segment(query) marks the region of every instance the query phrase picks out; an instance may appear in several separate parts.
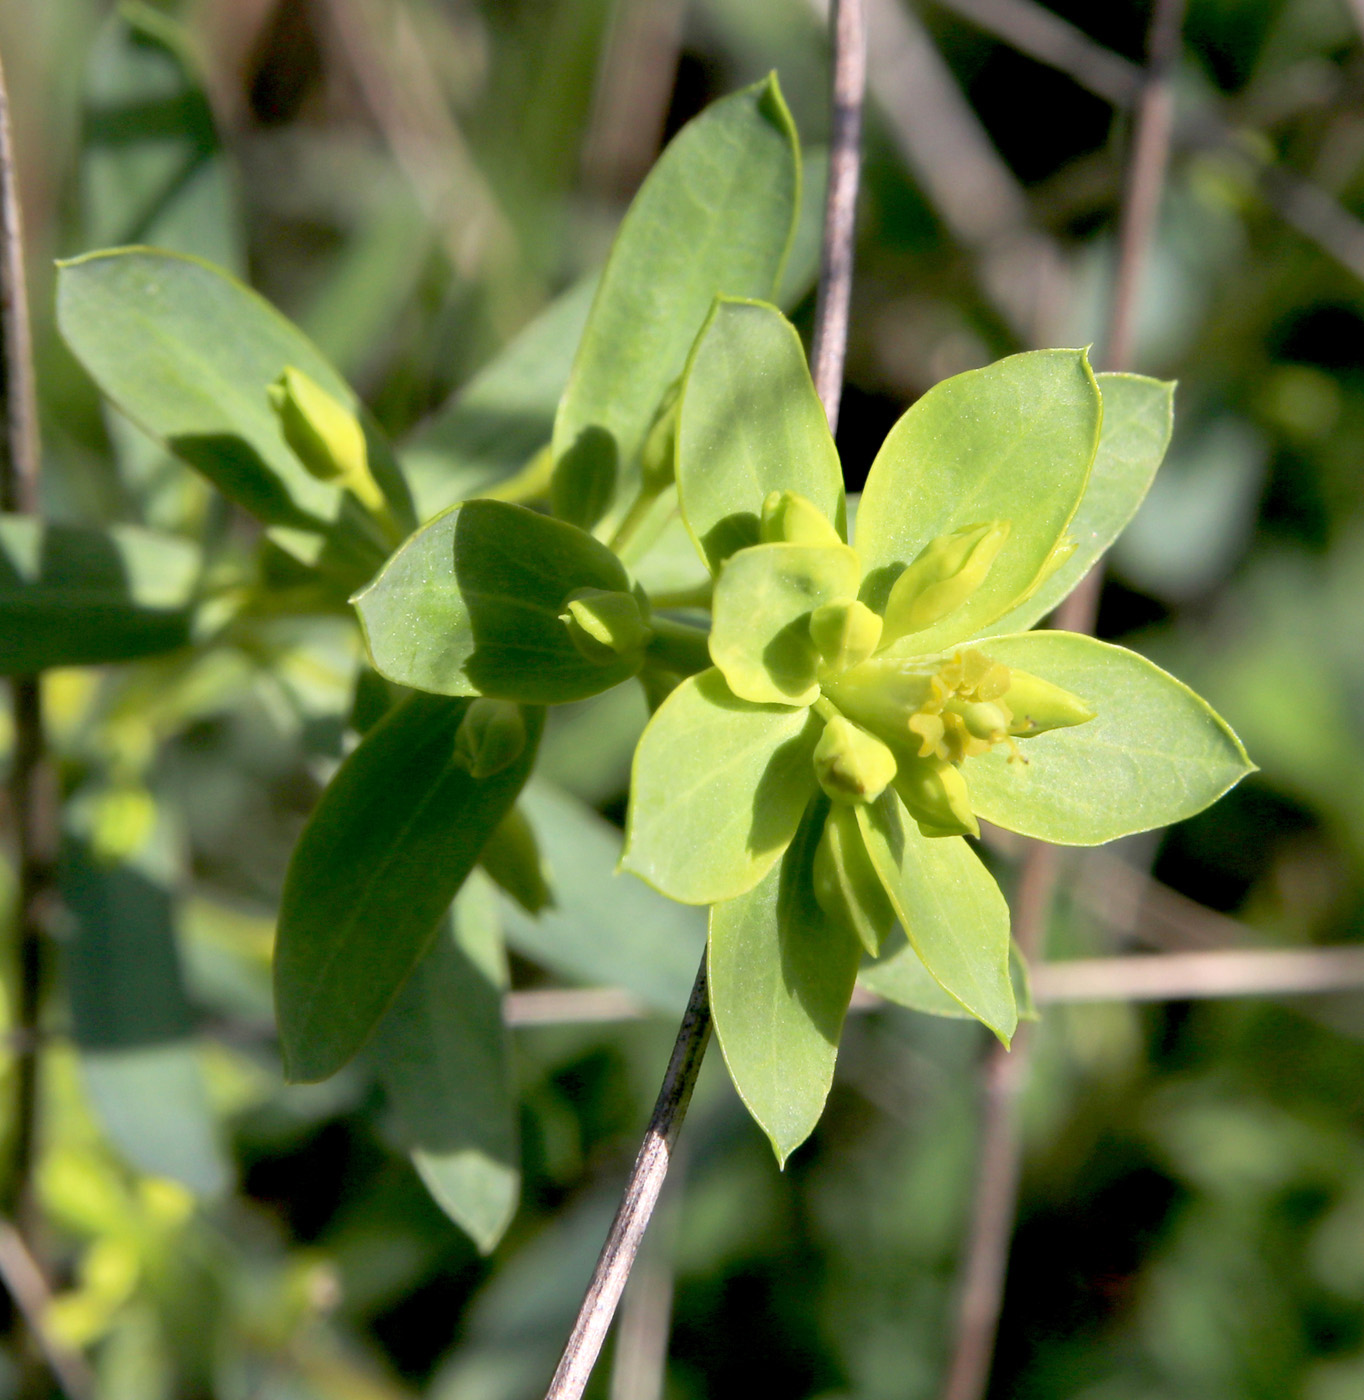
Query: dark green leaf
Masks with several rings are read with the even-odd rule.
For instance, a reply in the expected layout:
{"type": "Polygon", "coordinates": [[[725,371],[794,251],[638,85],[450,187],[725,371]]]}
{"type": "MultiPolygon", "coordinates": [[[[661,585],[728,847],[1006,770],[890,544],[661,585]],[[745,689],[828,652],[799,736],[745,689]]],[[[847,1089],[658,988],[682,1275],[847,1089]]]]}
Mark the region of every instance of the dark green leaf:
{"type": "Polygon", "coordinates": [[[516,505],[485,500],[469,502],[436,518],[408,540],[355,602],[376,669],[394,681],[420,690],[449,695],[479,694],[538,703],[560,703],[587,697],[616,685],[639,670],[640,657],[620,656],[601,662],[587,659],[560,618],[570,595],[583,587],[624,592],[630,585],[620,561],[603,545],[579,529],[516,505]]]}
{"type": "Polygon", "coordinates": [[[365,1043],[434,938],[437,924],[494,830],[511,807],[533,763],[544,712],[530,708],[525,713],[529,741],[517,760],[485,780],[477,781],[454,758],[455,737],[468,703],[419,694],[408,698],[378,723],[337,772],[294,851],[282,895],[275,963],[276,1004],[286,1068],[291,1080],[324,1079],[345,1064],[365,1043]]]}

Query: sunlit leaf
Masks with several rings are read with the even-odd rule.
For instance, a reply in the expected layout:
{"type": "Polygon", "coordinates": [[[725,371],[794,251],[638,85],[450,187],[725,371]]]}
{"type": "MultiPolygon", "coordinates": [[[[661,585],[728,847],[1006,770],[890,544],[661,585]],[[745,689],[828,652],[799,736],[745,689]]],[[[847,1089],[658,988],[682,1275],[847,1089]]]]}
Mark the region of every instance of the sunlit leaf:
{"type": "Polygon", "coordinates": [[[715,305],[688,363],[679,419],[677,473],[684,520],[698,548],[714,570],[736,550],[758,543],[759,517],[765,498],[774,490],[790,490],[808,499],[846,535],[842,471],[822,406],[814,391],[799,335],[776,308],[762,303],[722,300],[715,305]]]}
{"type": "Polygon", "coordinates": [[[635,754],[623,866],[672,898],[697,905],[730,898],[752,888],[771,867],[791,840],[816,783],[811,758],[822,724],[807,710],[744,702],[733,695],[716,669],[684,681],[664,702],[647,726],[635,754]]]}
{"type": "Polygon", "coordinates": [[[861,955],[861,945],[851,931],[831,924],[815,900],[810,872],[828,804],[822,799],[812,802],[785,858],[746,894],[716,904],[711,911],[708,960],[709,992],[717,1036],[738,1094],[769,1138],[781,1165],[817,1124],[832,1080],[839,1039],[861,955]]]}
{"type": "Polygon", "coordinates": [[[1001,749],[968,761],[964,768],[974,810],[997,825],[1057,843],[1088,846],[1177,821],[1204,809],[1254,768],[1238,739],[1222,719],[1194,692],[1141,656],[1120,647],[1071,633],[1044,631],[990,639],[984,646],[992,659],[1027,671],[1071,691],[1098,713],[1086,724],[1037,736],[1021,745],[1023,762],[1011,762],[1001,749]]]}

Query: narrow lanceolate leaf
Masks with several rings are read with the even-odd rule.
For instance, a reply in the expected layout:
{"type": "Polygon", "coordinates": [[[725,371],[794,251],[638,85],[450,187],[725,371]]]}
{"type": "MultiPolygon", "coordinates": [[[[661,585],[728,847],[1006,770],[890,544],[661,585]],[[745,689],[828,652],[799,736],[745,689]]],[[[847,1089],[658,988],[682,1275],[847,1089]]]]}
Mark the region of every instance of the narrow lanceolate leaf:
{"type": "Polygon", "coordinates": [[[681,375],[692,343],[716,295],[771,298],[780,280],[799,206],[800,168],[795,128],[772,76],[712,105],[683,129],[666,150],[629,207],[606,265],[553,430],[554,456],[559,460],[585,439],[597,438],[612,453],[624,487],[633,481],[646,434],[666,390],[681,375]]]}
{"type": "Polygon", "coordinates": [[[820,656],[810,632],[809,615],[822,604],[855,597],[860,574],[857,556],[848,546],[821,547],[791,544],[768,544],[743,549],[727,559],[713,595],[714,620],[709,642],[710,655],[737,696],[759,703],[810,704],[817,698],[820,656]]]}
{"type": "Polygon", "coordinates": [[[541,703],[565,703],[607,690],[639,670],[640,656],[588,657],[579,647],[561,616],[571,595],[582,588],[626,592],[630,585],[621,563],[605,546],[577,528],[516,505],[482,499],[459,506],[436,518],[409,539],[355,601],[375,669],[390,679],[413,688],[446,695],[482,695],[541,703]]]}
{"type": "Polygon", "coordinates": [[[583,279],[555,300],[444,405],[418,427],[400,448],[399,457],[413,492],[419,519],[426,520],[460,500],[483,493],[527,464],[536,451],[550,442],[556,409],[566,384],[596,286],[596,277],[583,279]]]}
{"type": "Polygon", "coordinates": [[[104,394],[133,421],[211,479],[222,492],[268,524],[323,535],[349,530],[357,556],[379,556],[383,551],[344,504],[341,488],[310,475],[285,441],[266,392],[289,366],[301,371],[363,421],[370,468],[399,519],[411,524],[411,504],[386,444],[349,387],[304,335],[263,299],[222,270],[195,259],[144,247],[92,253],[59,266],[57,312],[63,337],[104,394]]]}
{"type": "Polygon", "coordinates": [[[876,804],[858,806],[857,812],[868,853],[914,951],[943,989],[1008,1044],[1018,1020],[1009,970],[1009,908],[993,879],[963,837],[923,837],[894,792],[889,790],[876,804]]]}
{"type": "Polygon", "coordinates": [[[515,1211],[520,1181],[516,1112],[508,1036],[502,1020],[502,996],[508,982],[495,892],[476,874],[462,888],[429,953],[422,959],[378,1029],[374,1048],[380,1075],[404,1142],[423,1181],[446,1213],[467,1232],[482,1254],[493,1250],[515,1211]]]}
{"type": "Polygon", "coordinates": [[[80,174],[81,226],[87,248],[137,243],[198,255],[236,272],[245,268],[244,236],[233,175],[215,127],[198,64],[184,29],[170,16],[138,0],[123,0],[107,18],[91,50],[85,86],[80,174]]]}
{"type": "Polygon", "coordinates": [[[621,842],[619,830],[580,800],[538,777],[527,786],[521,802],[536,832],[551,892],[551,901],[533,917],[515,903],[507,901],[502,913],[508,942],[523,956],[573,982],[621,987],[646,1004],[676,1017],[685,1006],[705,939],[705,917],[701,910],[675,903],[620,870],[621,842]]]}
{"type": "Polygon", "coordinates": [[[1095,376],[1103,398],[1103,425],[1090,479],[1079,507],[1065,534],[1076,543],[1074,552],[1041,583],[1033,595],[984,629],[983,635],[1025,631],[1053,610],[1074,588],[1127,525],[1145,497],[1168,446],[1173,426],[1173,383],[1125,373],[1103,373],[1095,376]]]}
{"type": "Polygon", "coordinates": [[[754,887],[789,845],[816,784],[811,759],[822,725],[811,711],[774,705],[757,705],[735,698],[717,669],[683,681],[653,716],[635,751],[623,867],[683,903],[704,904],[733,897],[754,887]]]}
{"type": "Polygon", "coordinates": [[[810,874],[828,803],[813,801],[784,860],[747,894],[716,904],[711,912],[708,960],[709,994],[716,1032],[736,1091],[770,1139],[780,1164],[807,1138],[820,1117],[832,1081],[839,1039],[861,956],[861,946],[854,934],[828,920],[816,901],[810,874]]]}
{"type": "Polygon", "coordinates": [[[52,525],[30,517],[0,515],[0,672],[13,675],[61,665],[92,665],[135,658],[174,649],[189,642],[192,604],[202,565],[198,549],[185,540],[127,525],[101,529],[52,525]]]}
{"type": "Polygon", "coordinates": [[[897,648],[907,654],[928,654],[982,629],[1014,605],[1032,585],[1063,538],[1084,492],[1099,437],[1102,407],[1098,388],[1083,350],[1048,350],[1016,355],[941,382],[919,399],[890,431],[872,467],[859,506],[855,544],[867,574],[862,599],[879,612],[896,577],[929,543],[969,526],[1008,521],[1009,535],[983,582],[968,599],[937,622],[905,638],[897,648]]]}
{"type": "Polygon", "coordinates": [[[1001,750],[968,761],[964,767],[974,811],[1000,826],[1048,841],[1071,845],[1093,845],[1183,819],[1205,808],[1255,768],[1232,730],[1200,697],[1149,661],[1128,650],[1076,634],[1044,631],[989,639],[982,647],[992,659],[1037,675],[1079,696],[1098,716],[1081,726],[1047,733],[1021,744],[1022,761],[1010,763],[1001,750]]]}
{"type": "Polygon", "coordinates": [[[759,519],[764,499],[774,490],[792,490],[810,501],[846,536],[844,493],[841,467],[824,412],[815,393],[798,333],[773,305],[723,299],[715,305],[693,351],[684,381],[678,427],[677,478],[684,519],[698,549],[714,571],[736,550],[758,543],[759,519]]]}
{"type": "Polygon", "coordinates": [[[407,698],[374,727],[338,771],[294,850],[282,896],[275,959],[276,1008],[287,1073],[295,1081],[324,1079],[345,1064],[366,1041],[433,940],[439,920],[477,860],[484,845],[512,805],[532,765],[544,714],[535,708],[524,711],[528,739],[520,755],[501,770],[479,781],[455,759],[455,737],[469,706],[464,702],[424,695],[407,698]]]}

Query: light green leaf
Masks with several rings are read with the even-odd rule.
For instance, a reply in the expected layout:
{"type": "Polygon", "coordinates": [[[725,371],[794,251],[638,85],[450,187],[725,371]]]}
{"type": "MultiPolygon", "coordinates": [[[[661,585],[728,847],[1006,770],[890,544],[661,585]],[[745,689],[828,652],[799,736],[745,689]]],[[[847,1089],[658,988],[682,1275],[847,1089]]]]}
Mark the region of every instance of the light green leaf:
{"type": "Polygon", "coordinates": [[[143,247],[88,254],[59,266],[57,311],[59,326],[70,347],[102,391],[128,417],[207,476],[226,495],[270,525],[344,539],[354,557],[353,568],[367,578],[384,547],[352,500],[348,510],[340,488],[311,476],[286,443],[266,392],[289,366],[301,370],[362,420],[371,470],[397,516],[411,523],[411,506],[385,440],[353,392],[299,330],[259,296],[221,270],[198,260],[143,247]]]}
{"type": "Polygon", "coordinates": [[[501,1002],[508,981],[495,892],[475,873],[460,892],[429,953],[420,962],[380,1026],[373,1045],[380,1076],[396,1118],[400,1136],[424,1182],[444,1211],[469,1234],[482,1254],[492,1251],[515,1212],[520,1183],[515,1097],[508,1035],[503,1024],[501,1002]]]}
{"type": "Polygon", "coordinates": [[[696,343],[685,376],[679,421],[677,467],[679,491],[684,518],[698,549],[714,571],[735,551],[758,543],[760,511],[770,491],[791,490],[811,501],[847,538],[841,465],[795,329],[773,305],[725,299],[717,302],[696,343]]]}
{"type": "Polygon", "coordinates": [[[792,312],[816,286],[820,268],[829,167],[829,149],[825,146],[807,146],[802,149],[800,207],[798,212],[790,250],[774,300],[786,312],[792,312]]]}
{"type": "Polygon", "coordinates": [[[276,1009],[287,1073],[293,1081],[320,1080],[334,1073],[363,1046],[434,939],[437,924],[494,830],[511,807],[533,763],[544,712],[526,709],[527,744],[518,758],[492,776],[477,781],[454,757],[455,737],[469,704],[418,694],[397,705],[368,734],[335,775],[294,850],[282,893],[275,959],[276,1009]]]}
{"type": "Polygon", "coordinates": [[[828,807],[823,798],[812,802],[785,858],[750,892],[716,904],[711,912],[708,952],[709,997],[717,1035],[736,1091],[772,1143],[780,1165],[810,1135],[822,1112],[832,1080],[840,1034],[862,954],[856,936],[827,919],[815,900],[810,871],[828,807]]]}
{"type": "Polygon", "coordinates": [[[755,886],[790,843],[816,784],[811,757],[823,724],[808,710],[748,703],[734,696],[716,669],[685,680],[662,704],[646,728],[635,753],[623,867],[681,903],[704,904],[736,896],[755,886]]]}
{"type": "Polygon", "coordinates": [[[570,594],[583,587],[625,592],[630,586],[621,563],[606,547],[577,528],[516,505],[480,499],[454,508],[424,526],[391,558],[374,582],[354,599],[376,670],[394,681],[420,690],[449,695],[480,694],[539,703],[561,703],[598,693],[635,674],[641,658],[628,655],[591,661],[575,644],[561,617],[570,594]]]}
{"type": "Polygon", "coordinates": [[[522,468],[551,437],[557,405],[565,387],[597,284],[596,277],[584,278],[555,300],[429,419],[420,424],[398,452],[415,499],[419,519],[426,520],[464,498],[479,495],[522,468]]]}
{"type": "Polygon", "coordinates": [[[686,1004],[706,935],[703,912],[667,899],[620,870],[621,833],[583,802],[538,777],[527,786],[521,801],[537,835],[553,900],[534,917],[510,901],[504,903],[503,918],[508,941],[526,958],[574,982],[622,987],[649,1006],[676,1016],[686,1004]]]}
{"type": "Polygon", "coordinates": [[[1146,494],[1169,445],[1173,423],[1174,383],[1126,373],[1103,373],[1095,376],[1103,397],[1102,429],[1090,479],[1079,507],[1066,532],[1076,544],[1075,552],[1048,577],[1032,596],[984,629],[982,635],[1023,632],[1052,611],[1076,586],[1129,523],[1146,494]]]}
{"type": "Polygon", "coordinates": [[[1037,675],[1074,693],[1098,713],[1095,719],[1077,727],[1049,732],[1020,745],[1025,762],[1010,763],[1000,749],[967,761],[963,768],[975,812],[1000,826],[1055,843],[1088,846],[1175,822],[1204,809],[1255,768],[1229,726],[1194,692],[1144,658],[1128,650],[1076,634],[1044,631],[990,639],[983,648],[992,659],[1037,675]]]}
{"type": "Polygon", "coordinates": [[[1008,1044],[1018,1020],[1009,971],[1009,910],[993,879],[963,837],[923,837],[893,790],[886,792],[876,804],[858,805],[858,818],[868,852],[914,951],[942,988],[1008,1044]]]}
{"type": "Polygon", "coordinates": [[[795,130],[774,76],[711,105],[681,131],[665,151],[629,207],[605,268],[554,426],[554,456],[559,460],[585,436],[600,436],[612,448],[623,488],[635,479],[641,447],[665,391],[682,373],[691,345],[716,295],[771,297],[780,280],[799,206],[800,164],[795,130]]]}
{"type": "MultiPolygon", "coordinates": [[[[928,971],[901,931],[896,929],[880,959],[863,967],[858,978],[859,985],[888,1001],[915,1011],[951,1019],[974,1020],[974,1016],[958,1001],[947,993],[928,971]]],[[[1027,969],[1015,944],[1010,953],[1010,970],[1019,1020],[1037,1019],[1031,996],[1027,969]]]]}
{"type": "Polygon", "coordinates": [[[1101,399],[1084,350],[1046,350],[1012,356],[984,368],[957,375],[934,386],[905,413],[887,437],[870,472],[861,498],[855,544],[867,575],[861,598],[879,612],[897,575],[931,542],[966,526],[1008,521],[1011,533],[982,584],[968,600],[941,619],[896,646],[904,654],[928,654],[976,633],[1010,608],[1033,583],[1064,534],[1085,490],[1100,431],[1101,399]]]}
{"type": "Polygon", "coordinates": [[[48,524],[32,517],[0,515],[0,674],[21,674],[59,665],[93,665],[150,655],[184,646],[190,639],[191,607],[201,571],[200,551],[186,540],[130,526],[115,526],[106,530],[48,524]]]}
{"type": "Polygon", "coordinates": [[[789,544],[765,544],[740,550],[726,560],[715,588],[709,651],[735,695],[755,703],[810,704],[817,698],[820,655],[809,630],[810,613],[829,601],[854,599],[861,575],[857,555],[847,546],[824,547],[789,544]]]}

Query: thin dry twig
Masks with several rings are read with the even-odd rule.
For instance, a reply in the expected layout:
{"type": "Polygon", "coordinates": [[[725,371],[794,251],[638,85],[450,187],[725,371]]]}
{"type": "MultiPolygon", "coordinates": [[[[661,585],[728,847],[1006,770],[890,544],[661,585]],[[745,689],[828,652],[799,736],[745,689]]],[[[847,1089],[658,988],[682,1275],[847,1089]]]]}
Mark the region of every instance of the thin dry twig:
{"type": "Polygon", "coordinates": [[[710,1036],[711,1022],[707,989],[706,960],[703,956],[651,1120],[572,1332],[545,1400],[579,1400],[594,1368],[666,1176],[673,1145],[684,1118],[710,1036]]]}
{"type": "Polygon", "coordinates": [[[50,1291],[42,1272],[18,1231],[8,1221],[0,1220],[0,1277],[68,1400],[93,1400],[95,1393],[95,1379],[84,1357],[55,1338],[46,1327],[45,1318],[51,1299],[50,1291]]]}
{"type": "Polygon", "coordinates": [[[826,410],[831,433],[837,430],[846,349],[853,270],[857,196],[860,176],[862,119],[867,65],[867,31],[863,0],[834,0],[830,20],[834,40],[835,62],[832,99],[832,137],[823,233],[821,269],[811,356],[813,384],[826,410]]]}

